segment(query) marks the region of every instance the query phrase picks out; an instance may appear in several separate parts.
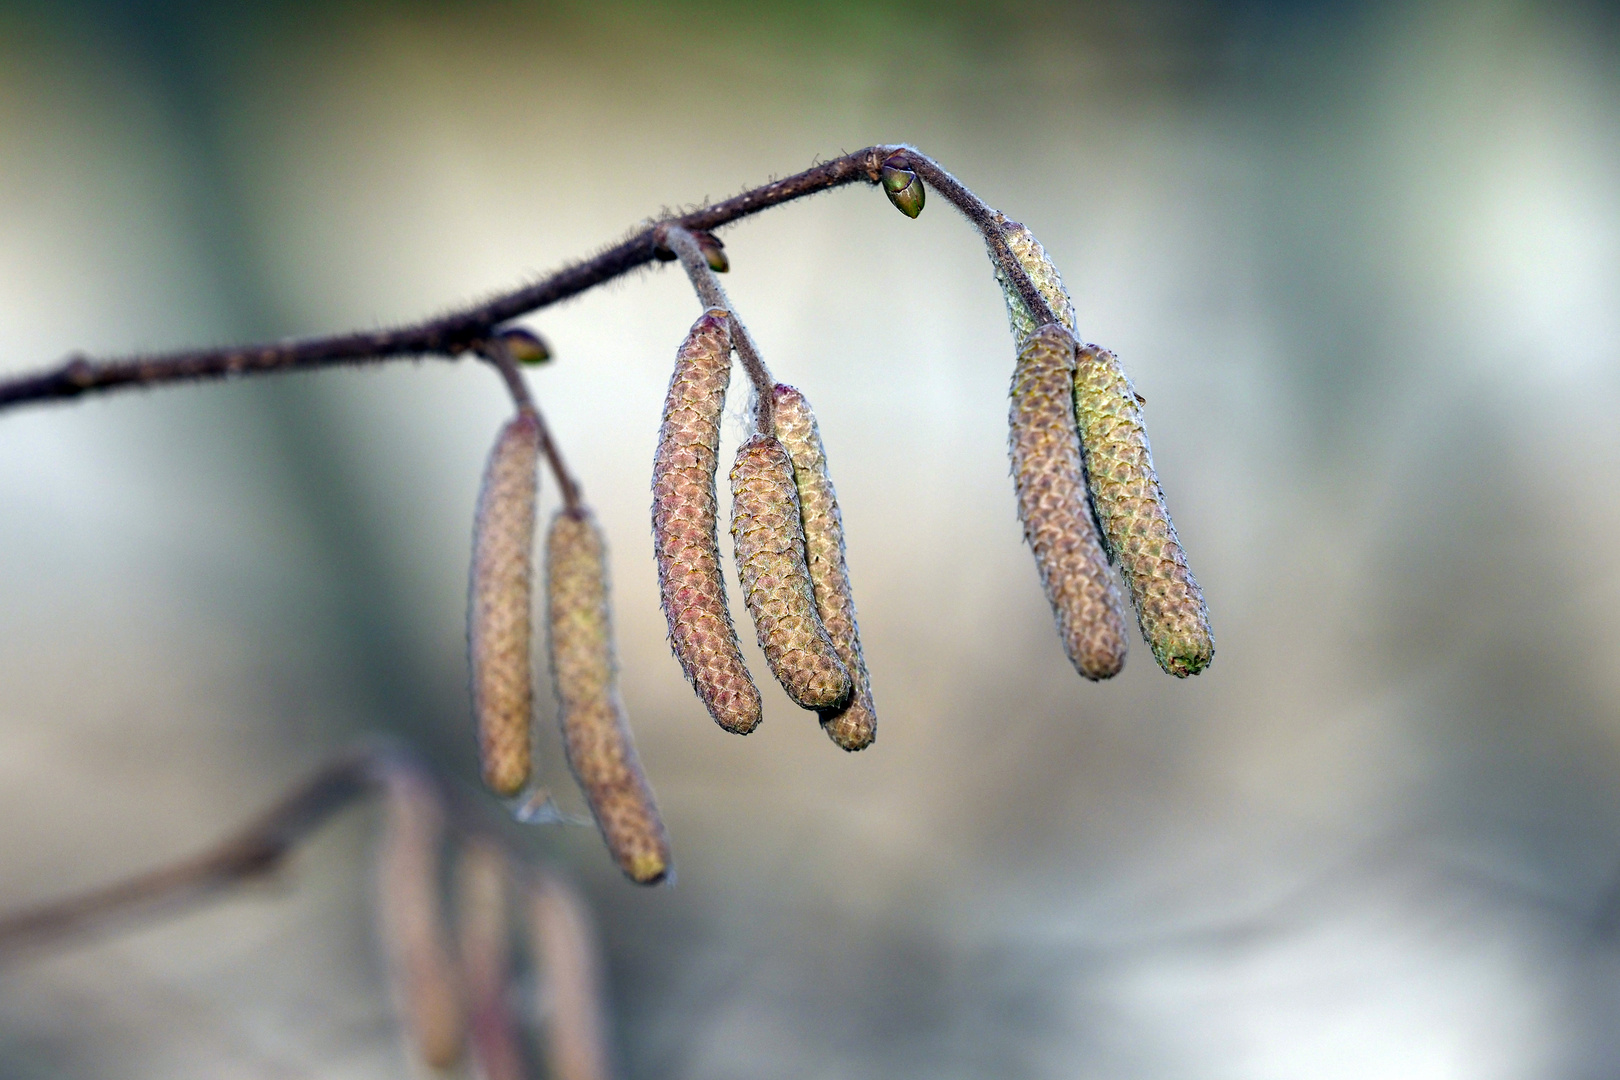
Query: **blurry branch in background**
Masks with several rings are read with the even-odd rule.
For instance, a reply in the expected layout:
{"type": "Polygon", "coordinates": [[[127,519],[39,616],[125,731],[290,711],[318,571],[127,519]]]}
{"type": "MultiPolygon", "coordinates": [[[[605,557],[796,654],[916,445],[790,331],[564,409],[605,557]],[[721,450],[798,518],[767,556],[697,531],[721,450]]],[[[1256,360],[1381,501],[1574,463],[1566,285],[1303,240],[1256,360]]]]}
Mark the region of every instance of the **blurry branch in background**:
{"type": "Polygon", "coordinates": [[[396,745],[372,744],[343,754],[308,778],[257,819],[209,851],[116,884],[0,917],[0,966],[153,918],[180,914],[195,904],[278,871],[292,852],[334,816],[363,797],[383,794],[387,821],[378,867],[378,921],[397,1010],[417,1058],[436,1070],[454,1066],[470,1043],[480,1074],[491,1080],[519,1080],[536,1074],[514,1004],[512,911],[526,917],[531,965],[541,975],[538,1018],[548,1075],[559,1080],[607,1080],[611,1073],[597,939],[582,896],[557,873],[537,867],[501,833],[488,806],[441,782],[419,758],[396,745]],[[445,840],[458,846],[455,939],[445,916],[441,869],[445,840]]]}
{"type": "MultiPolygon", "coordinates": [[[[990,222],[990,208],[926,156],[903,146],[872,146],[750,190],[731,199],[648,226],[604,252],[486,302],[414,324],[392,329],[102,361],[76,356],[55,369],[0,381],[0,408],[134,386],[149,386],[243,375],[309,370],[336,365],[432,356],[454,359],[468,352],[479,352],[501,324],[580,294],[654,261],[676,258],[660,242],[661,229],[672,223],[699,234],[792,200],[857,181],[884,185],[893,202],[911,217],[921,208],[920,186],[895,189],[892,183],[921,175],[935,185],[981,229],[996,259],[1042,322],[1051,321],[1051,313],[990,222]]],[[[717,256],[719,243],[708,238],[717,256]]],[[[544,359],[543,347],[532,359],[544,359]]],[[[723,254],[714,261],[723,268],[723,254]]]]}

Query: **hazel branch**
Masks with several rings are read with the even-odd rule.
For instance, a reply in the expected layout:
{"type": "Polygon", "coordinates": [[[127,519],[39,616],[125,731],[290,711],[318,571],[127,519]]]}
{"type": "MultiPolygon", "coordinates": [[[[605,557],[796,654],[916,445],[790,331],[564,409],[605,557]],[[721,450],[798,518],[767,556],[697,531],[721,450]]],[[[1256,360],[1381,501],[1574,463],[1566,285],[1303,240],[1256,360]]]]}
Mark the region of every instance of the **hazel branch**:
{"type": "Polygon", "coordinates": [[[481,805],[442,785],[423,762],[403,749],[388,745],[371,745],[344,754],[315,773],[241,830],[208,851],[103,887],[0,917],[0,962],[82,936],[123,921],[172,913],[276,871],[291,852],[343,809],[389,783],[406,778],[428,784],[442,797],[451,820],[464,832],[499,837],[481,805]]]}
{"type": "Polygon", "coordinates": [[[663,228],[664,240],[681,261],[701,302],[708,308],[719,308],[728,312],[732,343],[753,387],[756,430],[767,435],[773,431],[773,389],[775,384],[749,332],[735,312],[729,299],[696,239],[687,229],[671,224],[663,228]]]}
{"type": "MultiPolygon", "coordinates": [[[[55,368],[0,381],[0,409],[135,386],[150,386],[244,375],[313,370],[344,364],[361,364],[416,357],[459,358],[504,323],[595,288],[655,260],[659,226],[653,224],[596,256],[490,300],[415,324],[383,330],[102,361],[76,356],[55,368]]],[[[785,178],[762,185],[720,203],[667,219],[688,229],[708,231],[774,206],[857,181],[877,184],[882,161],[895,147],[875,146],[847,154],[785,178]]]]}

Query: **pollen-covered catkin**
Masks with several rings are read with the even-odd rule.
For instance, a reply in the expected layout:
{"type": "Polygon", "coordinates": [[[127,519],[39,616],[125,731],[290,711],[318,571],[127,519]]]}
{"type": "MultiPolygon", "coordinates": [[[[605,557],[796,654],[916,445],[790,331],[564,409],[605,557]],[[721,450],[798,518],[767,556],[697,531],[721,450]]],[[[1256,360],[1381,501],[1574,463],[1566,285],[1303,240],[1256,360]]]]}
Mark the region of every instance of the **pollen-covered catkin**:
{"type": "Polygon", "coordinates": [[[821,724],[829,736],[842,749],[853,751],[863,749],[874,741],[877,720],[861,644],[846,560],[841,515],[828,469],[819,430],[810,404],[797,389],[779,383],[774,389],[774,420],[776,435],[791,458],[805,541],[806,559],[818,615],[838,655],[851,676],[852,688],[848,702],[842,709],[822,711],[821,724]]]}
{"type": "MultiPolygon", "coordinates": [[[[1040,243],[1024,225],[997,213],[996,223],[1006,243],[1060,323],[1072,333],[1078,335],[1074,305],[1060,275],[1040,243]]],[[[1021,347],[1026,338],[1038,328],[1018,291],[999,264],[992,261],[997,279],[1002,288],[1008,311],[1009,324],[1016,343],[1021,347]]]]}
{"type": "Polygon", "coordinates": [[[1070,661],[1085,678],[1101,681],[1121,671],[1127,651],[1122,605],[1091,515],[1073,405],[1075,342],[1066,329],[1051,323],[1025,338],[1012,379],[1009,447],[1021,520],[1070,661]]]}
{"type": "Polygon", "coordinates": [[[733,497],[732,535],[745,602],[754,622],[758,641],[776,678],[798,706],[817,711],[837,709],[846,703],[852,686],[849,674],[819,617],[806,561],[802,518],[791,457],[776,437],[756,432],[741,445],[730,478],[733,497]]]}
{"type": "Polygon", "coordinates": [[[443,812],[427,780],[403,772],[389,777],[386,798],[386,830],[378,873],[379,900],[378,910],[395,1003],[411,1040],[424,1063],[436,1069],[448,1069],[460,1056],[466,1031],[461,990],[443,916],[439,887],[440,850],[444,833],[443,812]]]}
{"type": "Polygon", "coordinates": [[[531,769],[530,730],[532,709],[531,632],[532,555],[536,525],[537,475],[540,438],[539,419],[532,409],[524,408],[501,429],[487,464],[476,510],[469,602],[469,638],[472,686],[482,774],[485,784],[498,795],[512,796],[524,787],[531,769]]]}
{"type": "Polygon", "coordinates": [[[689,681],[718,724],[729,731],[746,735],[761,721],[761,697],[744,664],[727,604],[719,560],[716,484],[720,421],[731,370],[728,312],[717,308],[708,310],[695,323],[678,352],[665,406],[654,465],[652,519],[661,598],[668,623],[670,644],[689,681]]]}
{"type": "Polygon", "coordinates": [[[617,685],[617,665],[612,636],[606,554],[602,535],[589,511],[564,509],[555,516],[547,536],[550,653],[561,710],[560,718],[567,760],[585,795],[606,844],[623,873],[636,883],[651,884],[663,879],[670,868],[670,843],[636,753],[617,685]]]}
{"type": "Polygon", "coordinates": [[[1080,350],[1074,384],[1074,405],[1096,509],[1108,548],[1122,568],[1143,634],[1163,670],[1180,678],[1196,674],[1209,665],[1214,653],[1213,635],[1203,595],[1190,570],[1169,515],[1153,465],[1139,399],[1114,354],[1089,344],[1080,350]]]}

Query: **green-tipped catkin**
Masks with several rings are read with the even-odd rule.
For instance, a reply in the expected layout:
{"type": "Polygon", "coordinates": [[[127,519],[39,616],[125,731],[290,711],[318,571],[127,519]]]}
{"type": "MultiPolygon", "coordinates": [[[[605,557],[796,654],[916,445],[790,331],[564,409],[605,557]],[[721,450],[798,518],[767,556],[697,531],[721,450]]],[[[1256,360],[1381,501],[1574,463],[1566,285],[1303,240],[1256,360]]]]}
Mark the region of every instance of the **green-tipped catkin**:
{"type": "Polygon", "coordinates": [[[670,868],[669,841],[635,749],[617,686],[617,665],[612,635],[605,543],[589,510],[563,510],[553,520],[547,539],[550,649],[567,760],[587,799],[602,836],[619,867],[632,881],[648,885],[664,879],[670,868]]]}
{"type": "Polygon", "coordinates": [[[526,1070],[519,1032],[511,1008],[509,885],[511,876],[504,852],[492,841],[478,837],[466,843],[457,867],[458,934],[463,978],[471,1011],[470,1042],[480,1080],[525,1080],[526,1070]]]}
{"type": "Polygon", "coordinates": [[[410,1039],[424,1063],[435,1069],[448,1069],[460,1057],[466,1031],[460,984],[445,928],[439,889],[439,867],[444,828],[442,809],[430,784],[419,777],[402,773],[389,776],[386,797],[387,824],[378,873],[379,898],[378,909],[394,1000],[410,1039]]]}
{"type": "Polygon", "coordinates": [[[755,625],[757,637],[774,675],[797,705],[819,711],[842,708],[852,688],[849,673],[819,617],[806,561],[803,524],[791,457],[776,437],[757,433],[741,445],[730,478],[733,497],[732,535],[745,601],[755,625]]]}
{"type": "Polygon", "coordinates": [[[1025,338],[1012,379],[1009,447],[1021,520],[1070,661],[1085,678],[1101,681],[1120,672],[1128,649],[1121,602],[1092,518],[1072,402],[1075,342],[1066,329],[1051,323],[1025,338]]]}
{"type": "Polygon", "coordinates": [[[818,615],[838,655],[850,674],[852,689],[848,702],[842,709],[822,711],[821,722],[829,737],[841,748],[852,751],[863,749],[874,742],[877,720],[861,645],[846,560],[841,516],[815,417],[808,401],[797,389],[779,383],[774,389],[774,432],[790,456],[801,512],[807,563],[818,615]]]}
{"type": "Polygon", "coordinates": [[[483,779],[490,789],[505,797],[522,790],[531,769],[530,732],[532,708],[532,680],[530,651],[532,554],[536,525],[537,474],[540,439],[539,421],[532,409],[523,409],[501,429],[487,464],[476,510],[469,602],[469,635],[472,687],[483,779]]]}
{"type": "MultiPolygon", "coordinates": [[[[1020,223],[1008,220],[998,213],[996,223],[1006,243],[1051,309],[1059,322],[1073,334],[1078,335],[1074,305],[1058,271],[1047,256],[1044,248],[1029,230],[1020,223]]],[[[1021,347],[1026,338],[1037,329],[1037,323],[1025,305],[1018,291],[999,264],[992,259],[997,279],[1002,288],[1007,305],[1010,327],[1016,343],[1021,347]]]]}
{"type": "Polygon", "coordinates": [[[666,400],[654,464],[652,519],[661,596],[673,650],[695,691],[721,727],[743,735],[754,729],[761,719],[761,697],[745,666],[726,601],[718,551],[716,479],[720,421],[731,370],[728,312],[717,308],[706,311],[693,326],[679,351],[666,400]]]}
{"type": "Polygon", "coordinates": [[[1187,565],[1153,467],[1139,399],[1114,354],[1089,344],[1080,350],[1074,385],[1074,404],[1097,514],[1110,552],[1122,568],[1143,634],[1162,669],[1175,676],[1186,677],[1204,670],[1214,655],[1213,634],[1202,592],[1187,565]]]}
{"type": "Polygon", "coordinates": [[[582,898],[575,889],[550,874],[534,889],[529,905],[532,951],[541,976],[545,1006],[541,1019],[547,1076],[552,1080],[613,1080],[599,946],[593,922],[582,898]]]}

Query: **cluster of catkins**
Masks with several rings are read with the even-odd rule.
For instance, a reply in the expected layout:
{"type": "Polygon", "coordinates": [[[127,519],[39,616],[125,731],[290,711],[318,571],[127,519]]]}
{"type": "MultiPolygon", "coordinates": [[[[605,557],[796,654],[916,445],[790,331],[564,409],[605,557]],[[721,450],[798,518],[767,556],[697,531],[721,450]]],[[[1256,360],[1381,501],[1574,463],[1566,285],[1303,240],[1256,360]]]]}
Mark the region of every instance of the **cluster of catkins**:
{"type": "MultiPolygon", "coordinates": [[[[1078,342],[1073,302],[1041,245],[1024,226],[993,213],[989,224],[1058,320],[1038,326],[1005,266],[992,256],[1019,351],[1011,388],[1010,451],[1021,520],[1068,655],[1083,677],[1100,681],[1121,671],[1127,650],[1124,605],[1110,564],[1118,564],[1144,637],[1162,669],[1181,678],[1201,672],[1213,658],[1213,636],[1201,590],[1187,565],[1152,464],[1138,396],[1113,353],[1078,342]]],[[[815,418],[799,390],[772,382],[752,356],[756,401],[754,427],[731,468],[732,536],[744,601],[772,673],[795,703],[815,713],[834,744],[853,752],[873,744],[876,718],[845,561],[842,522],[815,418]]],[[[697,695],[722,729],[746,735],[761,721],[761,695],[744,663],[726,597],[718,544],[717,477],[721,423],[735,346],[745,358],[746,330],[724,306],[711,306],[697,319],[677,352],[654,460],[652,522],[659,581],[672,649],[697,695]]],[[[567,756],[611,852],[626,875],[640,883],[660,882],[671,870],[668,839],[636,755],[616,684],[604,543],[590,512],[571,498],[553,522],[547,540],[549,641],[567,756]]],[[[532,689],[529,661],[530,578],[538,459],[544,435],[533,406],[524,404],[501,432],[487,467],[477,517],[470,609],[474,697],[485,782],[499,795],[517,795],[529,781],[532,689]]],[[[882,183],[892,202],[911,218],[922,210],[925,189],[914,171],[885,164],[882,183]]],[[[717,242],[704,233],[698,244],[711,269],[726,269],[717,242]]],[[[716,285],[706,295],[725,301],[716,285]]]]}
{"type": "Polygon", "coordinates": [[[454,918],[446,918],[441,882],[447,833],[444,808],[429,780],[406,771],[390,776],[387,786],[387,830],[378,872],[380,930],[387,954],[392,995],[415,1057],[434,1070],[448,1070],[470,1052],[478,1075],[496,1080],[520,1080],[532,1074],[522,1025],[513,1011],[513,978],[510,962],[514,907],[526,914],[531,962],[544,981],[546,1005],[540,1024],[547,1076],[563,1080],[608,1080],[613,1071],[608,1056],[596,940],[585,904],[570,885],[556,876],[519,866],[488,838],[465,838],[454,863],[454,918]]]}

